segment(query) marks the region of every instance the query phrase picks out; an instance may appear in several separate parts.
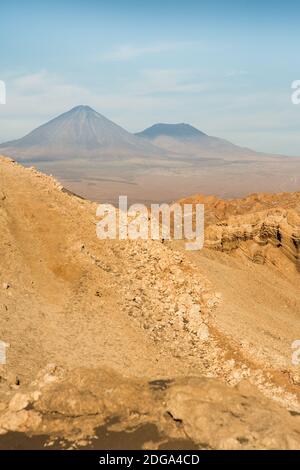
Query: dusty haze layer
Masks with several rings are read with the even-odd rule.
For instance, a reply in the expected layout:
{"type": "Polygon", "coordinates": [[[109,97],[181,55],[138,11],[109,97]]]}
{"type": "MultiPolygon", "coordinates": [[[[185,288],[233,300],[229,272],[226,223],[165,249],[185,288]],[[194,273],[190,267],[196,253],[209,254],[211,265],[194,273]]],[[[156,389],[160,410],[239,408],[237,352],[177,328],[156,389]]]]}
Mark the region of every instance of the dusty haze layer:
{"type": "Polygon", "coordinates": [[[195,196],[192,200],[206,203],[206,247],[200,252],[185,252],[183,242],[97,240],[96,234],[96,204],[68,194],[53,178],[23,167],[5,158],[0,159],[0,211],[1,245],[0,298],[0,339],[10,344],[7,365],[1,367],[0,398],[0,445],[16,431],[57,442],[63,440],[78,446],[100,446],[103,427],[115,436],[120,446],[122,432],[138,430],[143,438],[139,446],[154,448],[173,445],[203,448],[300,448],[299,368],[291,363],[291,343],[300,337],[299,248],[299,193],[257,194],[239,200],[223,201],[217,198],[195,196]]]}

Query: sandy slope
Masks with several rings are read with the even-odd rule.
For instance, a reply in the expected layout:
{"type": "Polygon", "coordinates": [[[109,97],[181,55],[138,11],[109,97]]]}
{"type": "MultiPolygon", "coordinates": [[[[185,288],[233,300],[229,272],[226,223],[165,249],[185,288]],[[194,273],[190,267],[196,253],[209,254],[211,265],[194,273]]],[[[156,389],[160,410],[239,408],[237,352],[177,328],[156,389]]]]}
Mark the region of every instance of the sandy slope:
{"type": "MultiPolygon", "coordinates": [[[[231,407],[232,393],[242,401],[243,390],[219,389],[222,405],[205,439],[208,448],[271,447],[282,441],[279,422],[274,424],[279,433],[273,443],[266,430],[278,410],[272,401],[260,398],[258,388],[269,398],[294,411],[299,411],[299,368],[291,365],[291,341],[300,337],[299,314],[300,301],[297,240],[299,195],[254,196],[249,200],[224,202],[210,198],[207,202],[207,247],[200,252],[184,252],[182,243],[101,241],[96,238],[96,205],[66,193],[56,181],[31,169],[26,169],[2,157],[0,163],[0,225],[1,229],[0,302],[0,339],[10,343],[7,365],[1,367],[0,432],[21,431],[68,436],[79,426],[76,420],[67,426],[64,418],[57,426],[44,417],[59,405],[45,400],[53,379],[59,389],[54,392],[62,400],[59,406],[67,408],[72,393],[76,413],[83,417],[80,422],[81,436],[88,435],[108,417],[118,415],[125,402],[129,414],[122,418],[123,427],[129,427],[136,397],[130,381],[139,380],[145,384],[148,380],[181,378],[183,390],[166,385],[174,404],[161,406],[162,415],[151,416],[154,397],[147,397],[147,413],[165,435],[172,436],[169,425],[162,417],[173,408],[180,416],[183,427],[177,438],[188,435],[198,446],[205,422],[197,419],[191,423],[189,406],[184,404],[183,397],[190,397],[190,409],[198,409],[202,418],[205,406],[196,400],[211,385],[203,379],[190,383],[187,376],[215,377],[232,386],[245,379],[252,383],[249,403],[232,424],[229,418],[234,411],[231,407]],[[72,375],[79,366],[88,384],[93,384],[96,376],[108,368],[122,374],[127,395],[115,411],[107,398],[105,411],[97,406],[97,419],[87,425],[85,418],[86,408],[96,394],[99,401],[102,388],[85,393],[77,379],[72,383],[72,375]],[[256,407],[269,410],[262,429],[255,429],[253,419],[256,407]],[[228,431],[228,441],[223,434],[214,440],[215,428],[223,420],[228,431]],[[49,363],[58,364],[58,369],[53,366],[36,382],[37,373],[49,363]],[[246,436],[246,441],[238,441],[239,431],[246,436]],[[26,408],[32,401],[34,409],[31,414],[26,408]],[[72,384],[65,389],[65,379],[72,384]],[[10,399],[15,401],[6,410],[10,399]],[[95,378],[90,368],[97,370],[95,378]],[[235,429],[233,437],[228,430],[235,429]],[[278,229],[281,242],[278,246],[278,229]]],[[[282,419],[289,430],[297,428],[299,419],[286,414],[282,419]]],[[[298,447],[297,439],[291,430],[290,442],[284,441],[283,447],[298,447]]],[[[140,407],[133,425],[142,424],[145,411],[140,407]]],[[[160,394],[161,403],[170,403],[160,394]]],[[[212,397],[217,396],[211,387],[212,397]]]]}
{"type": "Polygon", "coordinates": [[[9,370],[17,374],[21,379],[32,378],[36,371],[49,362],[56,361],[72,367],[79,365],[109,364],[127,373],[150,375],[157,372],[157,362],[164,371],[164,361],[159,361],[156,349],[143,332],[136,328],[120,310],[124,301],[122,291],[118,288],[120,272],[124,269],[117,253],[118,243],[101,242],[96,238],[95,225],[95,205],[62,193],[52,179],[2,160],[0,173],[2,193],[1,208],[1,243],[3,256],[1,262],[1,284],[9,283],[10,288],[1,288],[1,339],[10,343],[9,356],[9,370]]]}
{"type": "Polygon", "coordinates": [[[300,242],[300,193],[266,194],[252,194],[246,198],[226,201],[213,197],[195,196],[181,202],[200,202],[205,204],[206,220],[206,249],[190,255],[201,271],[223,295],[222,305],[215,313],[215,322],[220,329],[236,341],[243,352],[261,358],[263,364],[276,368],[290,371],[292,375],[299,376],[299,369],[291,364],[292,342],[300,337],[300,256],[299,252],[300,242]]]}

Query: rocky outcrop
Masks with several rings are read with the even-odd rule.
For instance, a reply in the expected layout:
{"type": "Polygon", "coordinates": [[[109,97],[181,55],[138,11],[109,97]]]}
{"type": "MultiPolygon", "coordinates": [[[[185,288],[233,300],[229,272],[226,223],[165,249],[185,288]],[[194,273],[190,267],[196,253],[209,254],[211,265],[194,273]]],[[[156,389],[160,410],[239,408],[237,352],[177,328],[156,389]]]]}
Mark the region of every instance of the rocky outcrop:
{"type": "Polygon", "coordinates": [[[295,266],[296,270],[300,271],[300,257],[299,253],[300,239],[300,192],[296,193],[284,193],[274,194],[268,193],[252,194],[242,199],[222,200],[216,197],[197,195],[178,201],[182,204],[204,204],[205,210],[205,243],[206,247],[233,254],[238,249],[255,263],[263,264],[268,261],[275,266],[279,258],[283,256],[295,266]]]}
{"type": "Polygon", "coordinates": [[[205,221],[207,226],[225,221],[231,217],[242,216],[275,209],[294,209],[299,215],[300,207],[300,192],[296,192],[292,193],[254,193],[240,199],[223,199],[213,196],[195,195],[178,201],[182,204],[186,203],[193,204],[199,203],[205,205],[205,221]]]}
{"type": "Polygon", "coordinates": [[[282,254],[295,265],[297,270],[300,271],[300,216],[295,210],[273,209],[274,210],[265,211],[254,214],[236,217],[230,217],[224,222],[218,224],[210,225],[207,230],[206,237],[206,246],[212,248],[226,252],[230,252],[239,248],[245,248],[249,258],[255,262],[262,263],[268,260],[268,254],[269,248],[277,248],[278,253],[282,254]]]}
{"type": "Polygon", "coordinates": [[[68,446],[97,446],[97,429],[106,426],[106,433],[132,432],[136,429],[143,433],[146,424],[155,426],[157,430],[155,442],[144,442],[144,447],[159,448],[164,442],[188,440],[198,449],[300,449],[300,419],[262,396],[251,386],[245,382],[236,387],[231,388],[214,379],[202,377],[193,377],[169,380],[156,380],[149,382],[142,379],[133,379],[125,378],[109,369],[78,369],[67,371],[55,365],[49,365],[22,393],[16,392],[12,397],[8,397],[8,408],[0,412],[0,433],[3,435],[9,432],[25,432],[34,435],[47,435],[50,443],[60,439],[68,442],[68,446]]]}

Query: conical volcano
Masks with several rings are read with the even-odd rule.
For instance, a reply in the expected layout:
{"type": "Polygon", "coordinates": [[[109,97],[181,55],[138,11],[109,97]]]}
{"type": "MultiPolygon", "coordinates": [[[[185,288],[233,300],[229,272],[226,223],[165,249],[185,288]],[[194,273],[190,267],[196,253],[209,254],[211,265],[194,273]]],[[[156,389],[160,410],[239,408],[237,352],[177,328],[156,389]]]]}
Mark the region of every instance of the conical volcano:
{"type": "Polygon", "coordinates": [[[42,125],[20,139],[2,144],[0,146],[1,153],[6,154],[20,160],[26,160],[78,158],[94,158],[106,156],[148,155],[152,156],[163,153],[162,149],[157,149],[154,145],[135,136],[97,112],[88,106],[80,105],[42,125]]]}

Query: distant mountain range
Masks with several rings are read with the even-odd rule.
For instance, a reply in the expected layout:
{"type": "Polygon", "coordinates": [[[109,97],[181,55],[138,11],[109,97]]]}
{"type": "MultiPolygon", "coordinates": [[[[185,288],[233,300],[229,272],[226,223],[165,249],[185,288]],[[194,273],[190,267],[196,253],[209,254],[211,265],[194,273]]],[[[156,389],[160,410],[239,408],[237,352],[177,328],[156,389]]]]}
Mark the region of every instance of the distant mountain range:
{"type": "Polygon", "coordinates": [[[80,158],[94,158],[106,156],[111,157],[119,157],[133,155],[155,156],[162,153],[160,149],[155,148],[150,142],[143,140],[128,132],[121,127],[106,118],[88,106],[81,105],[76,107],[41,126],[31,132],[23,138],[9,142],[0,145],[0,152],[12,156],[20,161],[46,159],[54,160],[80,158]]]}
{"type": "Polygon", "coordinates": [[[120,194],[127,194],[130,200],[136,202],[147,202],[173,201],[195,193],[213,194],[222,197],[237,197],[251,192],[274,191],[299,191],[300,158],[264,154],[239,146],[220,138],[210,136],[188,124],[156,124],[136,134],[132,134],[88,106],[77,106],[34,130],[20,139],[0,144],[0,154],[13,158],[27,166],[34,166],[38,169],[59,179],[68,190],[93,200],[115,202],[120,194]]]}
{"type": "Polygon", "coordinates": [[[172,124],[158,123],[148,128],[143,131],[135,134],[138,136],[143,137],[149,139],[155,139],[162,136],[166,136],[178,139],[196,139],[206,137],[208,136],[203,132],[190,125],[185,123],[177,124],[172,124]]]}
{"type": "Polygon", "coordinates": [[[248,149],[240,147],[220,138],[210,136],[188,124],[156,124],[136,134],[132,134],[89,107],[81,105],[74,108],[39,127],[20,139],[0,144],[0,151],[21,161],[34,160],[57,160],[85,158],[85,159],[134,157],[183,157],[194,156],[198,158],[211,158],[240,159],[258,157],[263,155],[248,149]]]}
{"type": "Polygon", "coordinates": [[[256,152],[250,149],[235,145],[228,141],[217,137],[210,136],[190,125],[185,123],[177,124],[170,124],[158,123],[136,134],[138,136],[147,140],[158,147],[165,149],[166,151],[178,153],[182,155],[192,155],[201,158],[210,158],[239,159],[263,157],[267,155],[256,152]]]}

